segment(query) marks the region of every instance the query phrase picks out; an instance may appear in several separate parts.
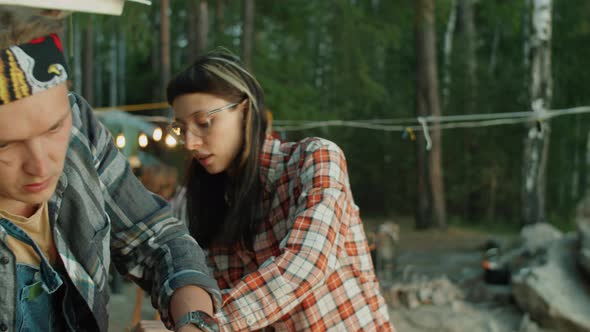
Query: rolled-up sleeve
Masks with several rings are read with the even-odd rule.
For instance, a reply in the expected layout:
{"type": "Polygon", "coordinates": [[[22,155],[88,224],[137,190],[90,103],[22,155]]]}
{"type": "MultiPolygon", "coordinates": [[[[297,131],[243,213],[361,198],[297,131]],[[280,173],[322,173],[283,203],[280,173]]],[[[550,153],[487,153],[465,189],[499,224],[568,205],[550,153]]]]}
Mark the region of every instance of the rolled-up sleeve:
{"type": "Polygon", "coordinates": [[[189,285],[195,285],[204,289],[211,295],[216,312],[220,307],[220,292],[206,265],[204,252],[197,243],[189,234],[185,224],[172,216],[172,211],[164,200],[146,190],[133,173],[125,157],[114,145],[112,136],[92,114],[87,103],[79,99],[78,104],[81,109],[83,121],[87,121],[88,136],[105,199],[105,209],[111,221],[111,248],[112,260],[119,272],[130,277],[139,285],[151,294],[152,304],[158,309],[165,324],[170,328],[169,305],[171,296],[176,289],[189,285]]]}
{"type": "Polygon", "coordinates": [[[305,300],[313,289],[326,283],[330,284],[336,281],[326,279],[335,268],[335,262],[344,242],[344,238],[349,226],[346,214],[348,205],[348,179],[344,155],[336,145],[330,142],[319,143],[315,142],[308,145],[304,154],[299,172],[300,193],[297,199],[297,205],[291,217],[293,226],[281,243],[281,254],[268,260],[256,271],[247,275],[234,287],[224,291],[224,300],[222,309],[217,315],[223,331],[244,331],[260,329],[270,325],[286,315],[305,300]]]}

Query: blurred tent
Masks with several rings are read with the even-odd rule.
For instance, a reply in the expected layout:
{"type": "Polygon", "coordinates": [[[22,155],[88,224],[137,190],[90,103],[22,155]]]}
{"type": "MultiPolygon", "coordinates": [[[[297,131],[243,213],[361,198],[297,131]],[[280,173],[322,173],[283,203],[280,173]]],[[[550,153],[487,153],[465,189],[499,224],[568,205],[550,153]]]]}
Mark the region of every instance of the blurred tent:
{"type": "Polygon", "coordinates": [[[109,131],[115,139],[122,134],[125,138],[125,146],[120,149],[125,156],[129,157],[134,156],[138,156],[143,166],[152,165],[160,162],[158,158],[142,150],[139,146],[138,138],[141,133],[145,133],[149,138],[158,126],[135,115],[119,110],[110,110],[112,111],[96,112],[94,114],[98,119],[109,131]]]}
{"type": "Polygon", "coordinates": [[[0,0],[0,5],[8,5],[41,9],[57,10],[61,10],[69,12],[83,12],[99,14],[117,15],[118,16],[122,14],[124,4],[128,1],[140,3],[147,5],[151,5],[151,0],[48,0],[0,0]]]}

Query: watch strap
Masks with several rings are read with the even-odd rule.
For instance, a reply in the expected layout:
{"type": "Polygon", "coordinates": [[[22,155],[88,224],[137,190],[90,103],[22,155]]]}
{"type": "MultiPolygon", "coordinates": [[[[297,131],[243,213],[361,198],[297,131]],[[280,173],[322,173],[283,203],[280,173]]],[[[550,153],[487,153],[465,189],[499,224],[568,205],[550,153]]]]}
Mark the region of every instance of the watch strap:
{"type": "Polygon", "coordinates": [[[182,327],[189,324],[192,324],[203,331],[208,332],[219,332],[219,327],[217,322],[215,318],[203,311],[191,311],[180,317],[175,326],[175,331],[177,331],[182,327]]]}

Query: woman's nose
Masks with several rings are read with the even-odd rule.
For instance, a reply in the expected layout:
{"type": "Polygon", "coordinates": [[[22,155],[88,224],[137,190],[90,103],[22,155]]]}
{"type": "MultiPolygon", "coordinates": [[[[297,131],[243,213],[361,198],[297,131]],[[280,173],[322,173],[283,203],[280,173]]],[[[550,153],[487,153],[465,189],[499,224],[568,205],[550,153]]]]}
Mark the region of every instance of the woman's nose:
{"type": "Polygon", "coordinates": [[[203,138],[194,134],[189,130],[188,130],[185,135],[185,148],[188,150],[193,150],[203,145],[204,141],[203,138]]]}

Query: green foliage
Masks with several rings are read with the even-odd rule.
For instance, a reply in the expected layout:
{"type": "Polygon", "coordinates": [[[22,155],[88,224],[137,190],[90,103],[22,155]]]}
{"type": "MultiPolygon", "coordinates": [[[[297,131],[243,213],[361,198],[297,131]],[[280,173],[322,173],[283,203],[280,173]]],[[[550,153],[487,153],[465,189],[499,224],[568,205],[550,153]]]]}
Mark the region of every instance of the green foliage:
{"type": "MultiPolygon", "coordinates": [[[[554,220],[559,220],[558,225],[571,225],[574,218],[573,211],[576,204],[586,192],[587,183],[588,142],[590,127],[590,115],[577,115],[555,119],[552,123],[551,154],[549,166],[548,188],[553,189],[548,191],[548,206],[554,220]]],[[[553,28],[554,36],[560,36],[553,40],[554,61],[553,70],[554,87],[553,108],[565,108],[590,105],[590,96],[582,91],[590,79],[590,73],[585,69],[590,55],[590,50],[580,46],[586,43],[590,34],[590,24],[586,18],[590,12],[590,3],[577,1],[576,7],[567,3],[555,2],[555,11],[560,14],[555,16],[553,28]]]]}
{"type": "MultiPolygon", "coordinates": [[[[253,70],[267,93],[267,105],[277,120],[304,120],[400,118],[414,116],[415,78],[414,2],[398,0],[357,0],[291,1],[258,0],[256,6],[253,70]]],[[[448,102],[443,110],[444,115],[529,111],[528,93],[529,71],[524,65],[524,1],[498,1],[478,1],[475,8],[476,42],[476,86],[471,83],[467,70],[466,38],[460,25],[456,29],[450,73],[452,77],[448,102]]],[[[462,220],[479,221],[502,225],[519,224],[522,148],[526,129],[522,124],[476,129],[456,129],[443,132],[443,161],[448,214],[462,220]]],[[[346,153],[354,196],[365,215],[411,215],[414,211],[416,175],[415,149],[424,149],[398,133],[346,128],[325,128],[287,133],[288,140],[313,135],[326,137],[338,143],[346,153]]],[[[109,17],[95,17],[99,37],[96,60],[108,63],[108,41],[118,29],[123,29],[127,43],[126,76],[127,95],[125,103],[141,103],[154,100],[159,76],[159,1],[153,1],[152,8],[128,4],[124,15],[116,25],[109,17]]],[[[553,61],[554,87],[552,108],[565,108],[590,104],[590,97],[583,88],[590,83],[589,59],[590,49],[585,46],[590,36],[590,1],[554,1],[553,61]]],[[[553,119],[547,181],[547,207],[552,221],[567,225],[572,218],[575,205],[587,190],[587,145],[590,122],[587,114],[553,119]]],[[[239,54],[241,30],[241,1],[227,1],[223,16],[223,31],[215,15],[217,2],[209,1],[209,48],[223,46],[239,54]]],[[[192,0],[173,0],[170,7],[173,74],[185,66],[194,55],[187,54],[188,12],[192,0]]],[[[443,73],[442,51],[445,31],[452,1],[436,1],[436,17],[439,76],[443,73]]],[[[103,95],[109,89],[106,77],[103,81],[103,95]]]]}

